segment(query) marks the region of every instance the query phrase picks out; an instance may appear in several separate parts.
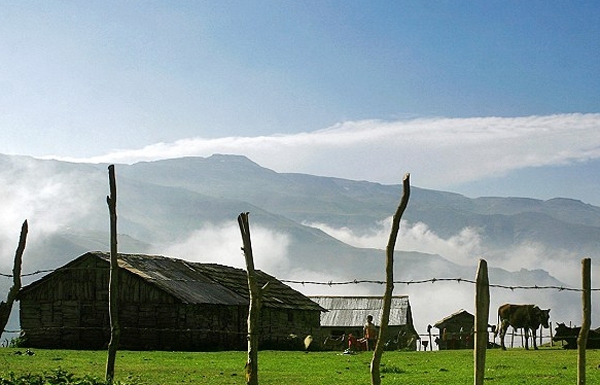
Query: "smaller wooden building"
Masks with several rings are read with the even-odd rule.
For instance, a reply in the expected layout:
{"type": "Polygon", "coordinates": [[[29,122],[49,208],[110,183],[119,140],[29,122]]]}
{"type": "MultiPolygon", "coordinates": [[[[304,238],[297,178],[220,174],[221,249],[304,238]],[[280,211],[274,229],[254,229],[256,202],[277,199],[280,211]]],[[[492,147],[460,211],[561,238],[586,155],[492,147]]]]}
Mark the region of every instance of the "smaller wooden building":
{"type": "MultiPolygon", "coordinates": [[[[119,321],[121,329],[120,348],[135,350],[234,350],[247,348],[247,321],[249,302],[249,294],[246,271],[223,265],[188,262],[184,260],[153,255],[119,254],[118,293],[119,321]]],[[[30,347],[50,348],[98,349],[106,347],[110,337],[108,300],[110,253],[96,251],[86,253],[51,273],[23,288],[19,293],[21,327],[26,345],[30,347]]],[[[262,286],[269,281],[269,288],[263,296],[260,323],[259,347],[264,348],[292,348],[295,341],[290,339],[290,335],[305,336],[319,330],[320,313],[325,310],[307,297],[262,271],[256,271],[257,284],[262,286]]]]}
{"type": "MultiPolygon", "coordinates": [[[[357,338],[363,337],[363,327],[368,315],[373,315],[373,323],[379,328],[383,306],[383,296],[309,296],[312,300],[328,311],[321,314],[321,332],[320,336],[325,348],[335,349],[348,347],[347,338],[350,334],[357,338]],[[343,341],[337,344],[332,341],[343,341]]],[[[392,350],[400,349],[417,350],[417,341],[420,337],[414,327],[411,307],[408,296],[403,296],[393,296],[391,306],[387,332],[385,339],[387,349],[392,350]]]]}
{"type": "Polygon", "coordinates": [[[439,330],[439,334],[436,340],[438,343],[440,350],[461,349],[472,349],[473,347],[474,315],[463,309],[461,309],[456,312],[435,323],[433,326],[439,330]]]}

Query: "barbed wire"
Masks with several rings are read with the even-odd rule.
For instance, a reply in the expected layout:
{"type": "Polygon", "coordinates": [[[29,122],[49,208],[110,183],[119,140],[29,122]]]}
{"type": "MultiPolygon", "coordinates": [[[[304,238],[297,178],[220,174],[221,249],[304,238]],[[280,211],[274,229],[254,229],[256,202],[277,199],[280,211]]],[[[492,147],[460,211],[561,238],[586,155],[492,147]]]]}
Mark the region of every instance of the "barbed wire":
{"type": "MultiPolygon", "coordinates": [[[[360,284],[365,283],[385,285],[386,281],[376,280],[363,280],[341,281],[337,282],[333,281],[310,281],[290,280],[280,279],[281,282],[286,283],[306,285],[323,285],[330,286],[341,285],[360,284]]],[[[500,288],[514,290],[518,289],[531,290],[540,290],[551,289],[561,291],[573,291],[580,292],[584,289],[563,286],[551,285],[515,285],[493,284],[489,283],[489,287],[500,288]]],[[[455,281],[458,283],[464,282],[472,284],[478,283],[474,280],[462,278],[431,278],[429,279],[402,281],[393,281],[394,284],[406,284],[404,285],[455,281]]],[[[600,291],[600,288],[596,288],[591,291],[600,291]]]]}
{"type": "MultiPolygon", "coordinates": [[[[57,270],[58,269],[49,269],[45,270],[38,270],[34,272],[30,273],[21,274],[21,278],[22,277],[32,276],[40,274],[53,272],[57,270]]],[[[0,276],[8,278],[13,278],[13,275],[11,274],[1,273],[0,271],[0,276]]]]}
{"type": "MultiPolygon", "coordinates": [[[[385,285],[386,282],[382,280],[356,279],[345,281],[324,281],[302,280],[279,279],[280,282],[290,284],[299,284],[303,286],[308,285],[333,286],[363,284],[372,284],[385,285]]],[[[555,285],[511,285],[490,283],[489,288],[498,288],[512,290],[554,290],[561,291],[582,292],[584,289],[555,285]]],[[[476,280],[470,279],[462,278],[433,278],[417,280],[401,280],[392,282],[395,284],[407,285],[443,282],[451,282],[476,284],[476,280]]],[[[22,274],[21,277],[26,277],[53,272],[59,269],[43,269],[28,273],[22,274]]],[[[64,268],[61,270],[89,270],[89,267],[81,267],[79,268],[64,268]]],[[[13,274],[0,273],[0,277],[12,278],[13,274]]],[[[591,291],[600,291],[600,288],[592,288],[591,291]]]]}

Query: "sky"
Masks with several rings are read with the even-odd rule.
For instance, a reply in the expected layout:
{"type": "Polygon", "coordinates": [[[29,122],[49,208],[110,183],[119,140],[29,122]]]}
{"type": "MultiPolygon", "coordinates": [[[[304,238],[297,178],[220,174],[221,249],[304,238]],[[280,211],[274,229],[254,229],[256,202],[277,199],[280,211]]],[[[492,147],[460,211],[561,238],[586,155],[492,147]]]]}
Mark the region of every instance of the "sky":
{"type": "Polygon", "coordinates": [[[161,1],[0,1],[0,153],[81,162],[131,163],[184,156],[209,156],[215,153],[242,154],[269,169],[395,184],[409,171],[414,186],[457,192],[469,196],[519,196],[543,199],[567,197],[600,206],[600,31],[600,4],[594,1],[253,1],[183,2],[161,1]]]}

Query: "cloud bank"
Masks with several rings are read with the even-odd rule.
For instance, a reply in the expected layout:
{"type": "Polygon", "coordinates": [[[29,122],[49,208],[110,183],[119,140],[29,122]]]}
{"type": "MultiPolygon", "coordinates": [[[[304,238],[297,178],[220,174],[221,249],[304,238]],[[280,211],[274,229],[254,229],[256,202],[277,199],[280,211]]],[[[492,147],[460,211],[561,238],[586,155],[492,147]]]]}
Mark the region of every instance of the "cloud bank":
{"type": "MultiPolygon", "coordinates": [[[[581,274],[574,263],[577,259],[575,253],[560,249],[551,249],[543,245],[531,243],[523,243],[496,250],[485,245],[478,230],[474,228],[466,227],[456,234],[447,238],[441,237],[422,223],[411,224],[402,220],[396,250],[414,251],[437,254],[459,265],[473,266],[473,276],[460,278],[474,279],[477,261],[481,258],[487,259],[490,268],[500,268],[510,271],[518,272],[522,269],[534,270],[542,268],[571,287],[579,287],[581,274]]],[[[433,324],[442,318],[461,309],[474,313],[473,290],[468,284],[455,282],[438,282],[434,284],[428,284],[425,291],[423,285],[395,285],[394,294],[409,294],[416,328],[419,332],[425,333],[428,324],[433,324]]],[[[504,303],[535,303],[544,308],[553,308],[552,315],[553,322],[574,322],[580,325],[579,293],[566,291],[530,290],[509,290],[491,287],[490,322],[495,322],[496,309],[504,303]]],[[[337,228],[320,223],[303,223],[315,227],[352,246],[384,249],[391,230],[391,216],[368,231],[357,232],[347,227],[337,228]]],[[[353,294],[382,294],[383,288],[375,286],[362,286],[368,293],[354,293],[355,287],[342,287],[353,294]]],[[[425,276],[422,278],[457,278],[452,276],[425,276]]],[[[600,273],[600,268],[593,268],[593,277],[600,273]]],[[[321,294],[335,295],[329,291],[321,294]]],[[[549,331],[544,329],[544,336],[548,335],[549,331]]],[[[303,292],[304,287],[295,287],[303,292]]],[[[423,266],[423,271],[428,271],[427,267],[423,266]]],[[[316,289],[325,290],[321,287],[316,289]]]]}
{"type": "MultiPolygon", "coordinates": [[[[417,251],[432,254],[437,254],[459,265],[469,265],[473,263],[473,258],[481,254],[484,250],[478,229],[467,227],[459,233],[447,239],[443,239],[434,232],[425,224],[420,222],[411,225],[402,219],[396,249],[408,251],[417,251]]],[[[335,228],[323,223],[303,223],[305,225],[317,228],[337,239],[352,246],[363,248],[385,249],[391,229],[392,217],[388,217],[387,219],[376,224],[368,233],[358,234],[348,227],[335,228]]]]}
{"type": "Polygon", "coordinates": [[[514,170],[530,167],[560,165],[600,158],[600,114],[573,114],[507,118],[499,117],[465,118],[429,118],[393,121],[369,120],[344,122],[325,129],[295,134],[248,137],[200,138],[189,138],[170,143],[155,143],[140,149],[120,149],[102,156],[83,159],[52,157],[60,160],[100,163],[131,163],[186,156],[209,156],[215,153],[223,153],[245,155],[263,166],[279,172],[296,172],[386,183],[399,183],[406,172],[411,172],[413,183],[422,187],[439,188],[489,177],[502,175],[514,170]]]}
{"type": "MultiPolygon", "coordinates": [[[[4,270],[11,265],[18,242],[22,223],[27,218],[29,225],[26,253],[32,245],[60,230],[71,227],[76,228],[80,226],[80,220],[88,214],[95,202],[90,199],[90,191],[97,191],[98,200],[101,204],[106,190],[90,190],[99,187],[91,182],[94,176],[82,174],[76,175],[62,172],[51,163],[32,162],[27,158],[20,158],[9,166],[0,169],[0,180],[4,181],[0,186],[0,195],[3,201],[0,210],[0,268],[4,270]],[[86,189],[81,188],[82,184],[86,189]]],[[[10,158],[7,162],[13,162],[10,158]]]]}
{"type": "MultiPolygon", "coordinates": [[[[501,268],[510,271],[518,271],[522,269],[533,270],[542,268],[561,281],[572,286],[578,286],[580,279],[580,271],[576,269],[566,269],[564,264],[571,264],[578,259],[579,255],[575,252],[563,249],[550,248],[544,245],[531,242],[526,242],[497,249],[487,246],[481,238],[479,229],[471,227],[466,227],[456,234],[446,238],[440,236],[430,229],[426,224],[419,222],[412,224],[402,220],[395,250],[414,251],[438,255],[458,265],[465,266],[475,266],[480,258],[486,259],[491,267],[501,268]]],[[[391,229],[392,216],[378,223],[368,231],[359,233],[347,227],[336,228],[323,223],[302,223],[305,225],[320,229],[331,236],[354,247],[365,248],[385,249],[391,229]]],[[[600,268],[593,269],[600,274],[600,268]]]]}
{"type": "MultiPolygon", "coordinates": [[[[176,241],[168,245],[159,246],[153,251],[198,262],[215,263],[246,269],[245,258],[241,248],[243,243],[237,222],[231,221],[219,224],[207,223],[182,240],[176,241]]],[[[252,231],[252,247],[255,258],[255,267],[269,273],[273,271],[288,271],[290,262],[285,258],[288,254],[289,239],[286,234],[270,230],[260,226],[253,226],[252,231]]]]}

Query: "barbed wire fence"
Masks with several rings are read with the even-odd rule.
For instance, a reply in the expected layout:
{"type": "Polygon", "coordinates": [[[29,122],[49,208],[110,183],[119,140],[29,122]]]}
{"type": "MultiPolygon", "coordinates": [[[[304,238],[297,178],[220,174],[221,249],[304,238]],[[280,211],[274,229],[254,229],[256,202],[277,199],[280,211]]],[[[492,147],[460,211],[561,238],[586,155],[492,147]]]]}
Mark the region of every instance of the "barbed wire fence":
{"type": "MultiPolygon", "coordinates": [[[[313,280],[278,279],[281,283],[306,286],[326,286],[330,287],[339,286],[364,285],[364,284],[375,285],[384,285],[387,283],[383,280],[366,279],[334,280],[323,281],[313,280]]],[[[561,285],[509,285],[505,284],[489,283],[489,287],[513,291],[518,290],[552,290],[560,292],[582,292],[583,288],[572,287],[561,285]]],[[[459,284],[462,283],[473,285],[477,284],[476,280],[467,278],[457,277],[455,278],[434,278],[410,280],[396,280],[392,283],[396,285],[407,285],[405,286],[454,282],[459,284]]],[[[41,269],[31,272],[22,274],[21,277],[32,277],[44,274],[52,273],[59,270],[63,271],[68,270],[89,270],[89,267],[63,267],[54,269],[41,269]]],[[[0,277],[4,277],[12,280],[13,274],[0,272],[0,277]]],[[[4,332],[12,334],[18,334],[21,330],[5,330],[4,332]]],[[[600,288],[592,288],[591,292],[599,292],[600,288]]]]}
{"type": "MultiPolygon", "coordinates": [[[[332,280],[326,281],[304,280],[278,279],[281,282],[291,284],[298,284],[304,286],[308,285],[329,286],[352,285],[369,284],[384,285],[387,283],[383,280],[363,279],[342,280],[338,281],[332,280]]],[[[552,290],[563,291],[580,292],[584,289],[558,285],[511,285],[490,283],[489,288],[498,288],[512,290],[552,290]]],[[[476,280],[459,277],[454,278],[433,278],[413,280],[397,280],[393,282],[394,284],[405,285],[425,284],[427,283],[434,284],[440,282],[451,282],[476,284],[476,280]]],[[[29,277],[38,275],[51,273],[60,270],[87,270],[90,268],[59,268],[55,269],[42,269],[20,275],[23,277],[29,277]]],[[[13,274],[4,273],[0,272],[0,277],[12,278],[13,274]]],[[[592,288],[591,291],[600,291],[600,288],[592,288]]]]}
{"type": "MultiPolygon", "coordinates": [[[[585,289],[565,286],[563,285],[512,285],[489,283],[488,287],[513,291],[518,290],[554,290],[560,292],[573,292],[582,293],[585,289]]],[[[385,285],[385,281],[377,280],[356,279],[345,281],[334,281],[294,280],[280,279],[282,283],[301,285],[303,286],[308,285],[331,286],[368,284],[385,285]]],[[[473,279],[459,278],[428,278],[430,279],[410,280],[400,280],[394,281],[394,284],[405,285],[436,284],[434,283],[449,282],[464,283],[477,285],[477,281],[473,279]]],[[[520,338],[523,345],[525,334],[513,329],[511,344],[513,347],[515,337],[520,338]]],[[[540,341],[545,338],[553,340],[552,330],[550,330],[550,334],[544,336],[541,330],[539,336],[540,341]]],[[[442,337],[439,333],[426,334],[419,334],[420,337],[442,337]]],[[[592,288],[591,291],[600,291],[600,288],[592,288]]],[[[496,336],[494,333],[494,340],[496,336]]]]}
{"type": "MultiPolygon", "coordinates": [[[[386,281],[374,280],[362,280],[356,279],[348,281],[312,281],[292,280],[280,279],[281,282],[286,283],[306,285],[318,285],[331,286],[342,285],[363,284],[363,283],[384,285],[386,281]]],[[[499,288],[513,290],[521,289],[526,290],[544,290],[551,289],[561,291],[569,291],[580,292],[584,289],[563,286],[551,285],[515,285],[493,284],[489,284],[489,288],[499,288]]],[[[402,284],[409,285],[442,282],[451,282],[477,284],[475,280],[462,278],[431,278],[429,279],[402,281],[394,281],[394,284],[402,284]]],[[[600,287],[595,289],[591,291],[600,291],[600,287]]]]}
{"type": "MultiPolygon", "coordinates": [[[[513,291],[518,290],[552,290],[560,292],[571,292],[582,293],[585,289],[565,286],[563,285],[508,285],[504,284],[488,283],[488,288],[494,288],[513,291]]],[[[357,279],[345,281],[337,281],[289,280],[283,279],[279,281],[290,284],[328,286],[370,284],[385,285],[385,281],[377,280],[373,280],[357,279]]],[[[466,283],[475,286],[477,285],[477,281],[473,279],[468,279],[467,278],[434,278],[415,280],[400,280],[394,281],[394,284],[408,285],[432,284],[446,282],[466,283]]],[[[522,346],[526,337],[522,330],[520,332],[513,328],[512,338],[510,343],[512,347],[515,342],[515,337],[521,340],[522,346]]],[[[540,343],[544,339],[548,339],[553,343],[552,324],[550,321],[549,335],[543,335],[542,329],[538,336],[540,343]]],[[[419,334],[420,337],[441,337],[441,333],[438,334],[434,333],[419,334]]],[[[591,291],[600,291],[600,288],[592,288],[591,291]]],[[[494,332],[494,341],[497,335],[494,332]]],[[[432,345],[429,349],[433,349],[432,345]]]]}

